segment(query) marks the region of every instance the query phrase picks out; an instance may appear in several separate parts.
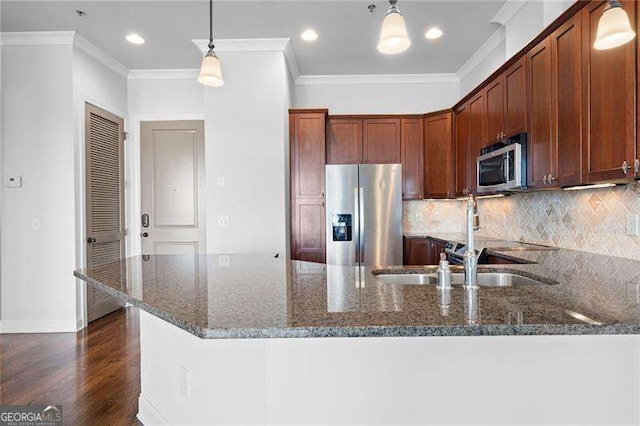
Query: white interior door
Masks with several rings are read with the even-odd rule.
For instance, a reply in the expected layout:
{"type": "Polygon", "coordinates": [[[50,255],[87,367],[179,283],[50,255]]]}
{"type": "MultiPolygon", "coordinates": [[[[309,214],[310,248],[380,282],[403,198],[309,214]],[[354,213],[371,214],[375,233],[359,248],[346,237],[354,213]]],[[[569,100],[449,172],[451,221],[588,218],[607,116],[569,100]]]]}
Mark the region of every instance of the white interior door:
{"type": "Polygon", "coordinates": [[[143,254],[192,254],[206,252],[204,136],[204,121],[162,121],[162,122],[141,122],[141,172],[142,230],[141,234],[143,254]]]}
{"type": "MultiPolygon", "coordinates": [[[[86,192],[87,254],[87,267],[93,269],[118,260],[124,257],[124,137],[124,119],[87,103],[85,109],[86,192]]],[[[87,320],[90,322],[124,306],[124,302],[107,294],[91,286],[87,286],[87,320]]],[[[126,271],[115,271],[122,274],[126,271]]]]}

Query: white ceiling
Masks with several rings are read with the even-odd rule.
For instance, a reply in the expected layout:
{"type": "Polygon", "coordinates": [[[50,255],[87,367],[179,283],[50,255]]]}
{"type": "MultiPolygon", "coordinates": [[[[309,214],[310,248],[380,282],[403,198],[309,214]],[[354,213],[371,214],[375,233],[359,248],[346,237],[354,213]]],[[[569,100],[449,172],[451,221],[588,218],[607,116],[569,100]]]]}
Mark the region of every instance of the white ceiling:
{"type": "MultiPolygon", "coordinates": [[[[388,4],[382,0],[316,1],[286,0],[253,1],[229,0],[214,2],[214,36],[221,39],[242,38],[291,38],[302,75],[363,74],[408,74],[456,72],[498,27],[490,21],[506,0],[399,0],[398,4],[405,17],[412,42],[410,49],[400,55],[384,56],[375,49],[380,25],[388,4]],[[431,26],[439,26],[446,34],[436,42],[424,39],[424,32],[431,26]],[[319,39],[312,43],[303,42],[298,35],[309,26],[319,33],[319,39]],[[369,13],[366,6],[371,3],[378,5],[375,13],[369,13]]],[[[72,1],[18,1],[4,0],[0,3],[1,31],[44,31],[75,30],[131,69],[198,68],[201,56],[190,40],[208,38],[208,2],[200,0],[166,1],[116,1],[112,0],[72,1]],[[130,32],[140,33],[148,42],[143,46],[130,45],[123,37],[130,32]],[[81,18],[75,13],[76,8],[86,11],[86,16],[81,18]]]]}

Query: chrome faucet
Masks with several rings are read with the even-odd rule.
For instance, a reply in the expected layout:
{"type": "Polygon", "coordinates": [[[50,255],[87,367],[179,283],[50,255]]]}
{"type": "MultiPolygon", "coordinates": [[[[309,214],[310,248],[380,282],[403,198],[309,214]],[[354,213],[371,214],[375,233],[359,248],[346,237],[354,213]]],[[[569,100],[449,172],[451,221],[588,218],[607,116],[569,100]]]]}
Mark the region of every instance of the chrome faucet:
{"type": "Polygon", "coordinates": [[[466,219],[466,250],[463,257],[464,263],[465,277],[464,286],[468,289],[472,289],[477,288],[478,258],[478,254],[475,248],[474,235],[474,231],[479,229],[479,217],[477,207],[477,202],[472,194],[467,198],[466,219]]]}

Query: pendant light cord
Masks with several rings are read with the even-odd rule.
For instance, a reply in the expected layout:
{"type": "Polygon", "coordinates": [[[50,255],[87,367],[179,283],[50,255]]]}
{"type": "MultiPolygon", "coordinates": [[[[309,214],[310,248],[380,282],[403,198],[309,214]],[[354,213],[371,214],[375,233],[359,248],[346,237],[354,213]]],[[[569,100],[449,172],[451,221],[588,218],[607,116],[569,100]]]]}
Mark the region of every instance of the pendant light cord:
{"type": "Polygon", "coordinates": [[[213,42],[213,0],[210,0],[210,32],[209,45],[208,43],[209,50],[213,50],[215,46],[213,42]]]}

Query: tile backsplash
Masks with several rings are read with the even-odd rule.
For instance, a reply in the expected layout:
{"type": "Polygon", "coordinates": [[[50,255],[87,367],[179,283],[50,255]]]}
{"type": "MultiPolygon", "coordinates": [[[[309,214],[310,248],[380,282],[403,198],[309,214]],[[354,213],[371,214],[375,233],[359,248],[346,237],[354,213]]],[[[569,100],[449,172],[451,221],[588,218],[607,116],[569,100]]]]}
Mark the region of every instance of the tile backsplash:
{"type": "MultiPolygon", "coordinates": [[[[478,201],[482,229],[477,233],[480,235],[549,245],[635,259],[640,259],[640,237],[626,235],[626,218],[628,214],[640,214],[640,182],[626,186],[576,191],[544,191],[518,194],[502,198],[482,199],[478,201]]],[[[459,201],[409,201],[404,203],[404,233],[464,232],[463,213],[464,203],[459,201]]]]}

